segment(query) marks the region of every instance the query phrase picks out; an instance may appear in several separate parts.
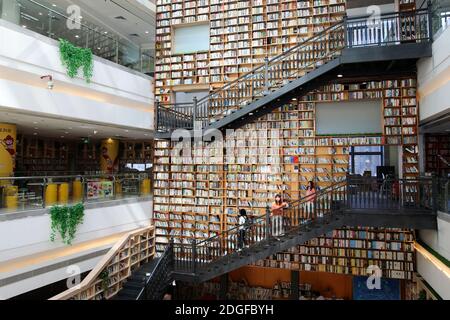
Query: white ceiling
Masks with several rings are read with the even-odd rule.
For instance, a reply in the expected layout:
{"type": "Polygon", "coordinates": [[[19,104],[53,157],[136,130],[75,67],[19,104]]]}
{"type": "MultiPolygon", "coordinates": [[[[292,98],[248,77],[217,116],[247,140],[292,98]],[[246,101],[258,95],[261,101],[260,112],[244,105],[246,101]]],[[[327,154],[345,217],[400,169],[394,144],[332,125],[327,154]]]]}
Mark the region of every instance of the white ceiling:
{"type": "Polygon", "coordinates": [[[138,45],[141,45],[147,48],[154,48],[155,35],[156,29],[156,8],[154,4],[155,1],[143,0],[34,0],[48,7],[65,15],[68,15],[66,11],[68,6],[73,4],[81,6],[83,20],[82,23],[90,24],[91,23],[100,26],[106,30],[113,32],[130,41],[138,45]],[[126,20],[120,19],[115,19],[122,16],[126,20]],[[135,33],[139,36],[130,36],[135,33]]]}
{"type": "Polygon", "coordinates": [[[126,140],[150,140],[153,136],[152,131],[138,130],[132,128],[120,127],[114,127],[96,123],[82,122],[57,118],[50,118],[35,114],[24,114],[12,112],[0,109],[0,123],[7,123],[16,124],[19,133],[51,138],[73,140],[77,140],[88,137],[94,140],[109,138],[114,138],[126,140]]]}

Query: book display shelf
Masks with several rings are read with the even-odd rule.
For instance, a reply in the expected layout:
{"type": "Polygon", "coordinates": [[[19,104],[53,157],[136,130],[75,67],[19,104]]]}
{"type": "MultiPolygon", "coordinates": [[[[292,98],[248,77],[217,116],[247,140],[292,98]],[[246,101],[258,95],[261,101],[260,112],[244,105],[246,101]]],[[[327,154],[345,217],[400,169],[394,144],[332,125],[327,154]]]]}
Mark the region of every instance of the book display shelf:
{"type": "MultiPolygon", "coordinates": [[[[211,89],[220,87],[228,82],[238,78],[263,63],[265,59],[278,55],[342,19],[345,12],[345,0],[291,0],[285,1],[265,0],[157,0],[156,58],[155,83],[157,98],[163,102],[173,102],[171,93],[175,85],[191,86],[206,85],[211,89]],[[193,24],[208,24],[210,29],[209,51],[180,54],[173,54],[173,29],[193,24]]],[[[305,52],[305,59],[310,60],[314,58],[312,52],[305,52]]]]}
{"type": "MultiPolygon", "coordinates": [[[[337,83],[322,87],[292,101],[269,114],[227,135],[222,149],[216,150],[213,145],[195,150],[193,157],[180,157],[178,152],[173,152],[176,143],[160,140],[155,141],[154,204],[157,250],[162,251],[172,235],[176,242],[190,243],[191,239],[201,240],[236,226],[238,210],[243,207],[252,215],[256,216],[264,214],[267,206],[271,204],[276,194],[281,193],[289,200],[296,200],[306,195],[305,190],[308,181],[313,180],[322,189],[344,179],[350,170],[350,147],[355,146],[370,146],[399,145],[402,153],[402,166],[399,171],[403,178],[412,180],[418,177],[417,119],[416,80],[412,78],[393,80],[380,80],[361,83],[337,83]],[[378,135],[359,134],[344,136],[320,136],[316,134],[316,117],[315,112],[317,103],[335,103],[341,101],[361,101],[376,100],[381,104],[382,132],[378,135]]],[[[353,273],[362,273],[367,261],[378,259],[386,261],[386,270],[393,270],[389,276],[408,279],[410,275],[410,254],[414,250],[408,246],[393,250],[387,245],[387,251],[406,253],[396,258],[362,256],[364,261],[356,260],[349,263],[359,263],[353,268],[335,265],[336,272],[353,273]],[[394,270],[404,272],[395,274],[394,270]]],[[[411,202],[416,195],[416,185],[413,181],[408,186],[411,202]]],[[[339,248],[353,250],[350,242],[344,242],[339,248]]],[[[375,248],[367,238],[366,249],[375,248]]],[[[409,231],[393,231],[393,235],[405,234],[409,231]]]]}
{"type": "Polygon", "coordinates": [[[448,163],[450,163],[450,135],[440,134],[441,135],[433,134],[427,134],[425,137],[425,171],[428,173],[435,173],[443,177],[447,177],[450,172],[450,167],[448,163]]]}
{"type": "Polygon", "coordinates": [[[382,276],[387,278],[413,280],[415,258],[414,253],[414,234],[411,230],[393,229],[359,228],[351,229],[339,229],[312,240],[303,245],[291,249],[285,252],[279,253],[265,260],[258,261],[254,264],[260,267],[279,268],[304,271],[336,273],[360,276],[368,276],[368,266],[378,266],[382,271],[382,276]]]}
{"type": "Polygon", "coordinates": [[[125,235],[121,240],[117,242],[80,284],[80,285],[72,288],[52,298],[51,300],[107,300],[112,298],[118,293],[133,271],[137,270],[139,267],[153,259],[155,255],[155,230],[154,225],[133,231],[125,235]]]}

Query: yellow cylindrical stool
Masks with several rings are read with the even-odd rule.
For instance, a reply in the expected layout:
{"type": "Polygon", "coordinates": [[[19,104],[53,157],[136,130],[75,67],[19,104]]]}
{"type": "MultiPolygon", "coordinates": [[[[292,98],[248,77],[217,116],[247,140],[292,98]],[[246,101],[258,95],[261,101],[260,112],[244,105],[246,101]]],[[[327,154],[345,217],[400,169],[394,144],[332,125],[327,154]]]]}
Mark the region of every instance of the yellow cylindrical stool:
{"type": "Polygon", "coordinates": [[[147,179],[143,179],[141,183],[141,195],[149,195],[150,193],[150,179],[146,178],[147,179]]]}
{"type": "Polygon", "coordinates": [[[61,183],[58,187],[58,203],[61,204],[68,204],[69,194],[69,184],[67,183],[61,183]]]}
{"type": "Polygon", "coordinates": [[[73,182],[73,201],[76,202],[80,202],[82,199],[83,195],[83,191],[82,182],[78,180],[77,180],[73,182]]]}
{"type": "Polygon", "coordinates": [[[116,181],[115,184],[115,195],[113,195],[117,197],[118,196],[120,197],[122,194],[122,186],[120,182],[118,181],[116,181]]]}
{"type": "Polygon", "coordinates": [[[57,198],[58,194],[57,189],[57,184],[56,184],[51,183],[47,185],[45,192],[45,202],[46,206],[51,206],[57,204],[57,198]]]}
{"type": "Polygon", "coordinates": [[[16,186],[7,186],[4,188],[5,196],[5,207],[8,209],[17,209],[18,205],[18,187],[16,186]]]}

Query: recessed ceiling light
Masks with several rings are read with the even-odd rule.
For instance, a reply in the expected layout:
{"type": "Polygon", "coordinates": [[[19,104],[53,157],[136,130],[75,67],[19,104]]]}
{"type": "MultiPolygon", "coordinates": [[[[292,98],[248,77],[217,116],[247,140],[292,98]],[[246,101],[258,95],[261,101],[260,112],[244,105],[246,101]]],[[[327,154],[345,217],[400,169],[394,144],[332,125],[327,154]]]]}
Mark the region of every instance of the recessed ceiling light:
{"type": "Polygon", "coordinates": [[[95,135],[99,132],[96,130],[93,131],[94,135],[95,135]]]}
{"type": "Polygon", "coordinates": [[[38,127],[34,127],[35,130],[39,130],[39,128],[38,127]]]}
{"type": "Polygon", "coordinates": [[[39,134],[35,132],[34,134],[33,132],[33,135],[37,135],[39,134]]]}
{"type": "Polygon", "coordinates": [[[56,4],[52,4],[53,7],[56,7],[56,4]]]}
{"type": "Polygon", "coordinates": [[[145,31],[146,35],[147,34],[151,33],[149,31],[145,31]]]}
{"type": "Polygon", "coordinates": [[[75,35],[75,38],[79,38],[79,35],[75,35]]]}
{"type": "Polygon", "coordinates": [[[342,74],[338,74],[337,77],[339,78],[343,78],[343,75],[342,74]]]}
{"type": "Polygon", "coordinates": [[[129,131],[130,130],[126,130],[124,131],[128,133],[129,131]]]}
{"type": "Polygon", "coordinates": [[[33,124],[38,124],[38,122],[33,122],[33,124]]]}
{"type": "Polygon", "coordinates": [[[66,131],[65,133],[66,135],[70,133],[66,131]]]}
{"type": "Polygon", "coordinates": [[[41,16],[44,14],[41,12],[37,13],[41,16]]]}
{"type": "Polygon", "coordinates": [[[22,25],[23,28],[27,28],[27,26],[26,25],[22,25]]]}
{"type": "Polygon", "coordinates": [[[65,136],[61,136],[61,138],[65,138],[65,136]]]}

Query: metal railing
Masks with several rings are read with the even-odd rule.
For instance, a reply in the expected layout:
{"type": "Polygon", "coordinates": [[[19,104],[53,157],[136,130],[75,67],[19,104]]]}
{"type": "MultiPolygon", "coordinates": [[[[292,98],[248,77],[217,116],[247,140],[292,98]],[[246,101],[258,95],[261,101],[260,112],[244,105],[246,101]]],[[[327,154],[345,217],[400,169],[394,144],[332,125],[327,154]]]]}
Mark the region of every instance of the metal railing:
{"type": "Polygon", "coordinates": [[[335,184],[312,195],[307,196],[290,204],[282,216],[274,216],[268,207],[265,216],[255,217],[249,224],[239,225],[216,236],[199,242],[194,240],[191,244],[179,243],[173,243],[174,267],[175,272],[197,274],[200,269],[206,267],[215,261],[220,260],[245,247],[251,247],[261,242],[280,237],[302,227],[307,227],[319,218],[325,218],[334,214],[341,213],[345,210],[362,210],[366,213],[378,211],[398,214],[402,212],[435,214],[438,208],[438,198],[440,193],[437,179],[428,178],[408,179],[399,179],[380,181],[375,178],[350,178],[335,184]]]}
{"type": "Polygon", "coordinates": [[[432,9],[432,14],[433,36],[441,30],[445,29],[450,26],[450,0],[435,0],[428,4],[432,9]]]}
{"type": "Polygon", "coordinates": [[[380,180],[376,178],[361,177],[348,179],[348,200],[347,207],[354,209],[363,209],[368,210],[372,209],[383,210],[406,210],[410,211],[416,209],[433,210],[433,203],[436,203],[437,199],[433,200],[432,195],[438,196],[438,189],[433,190],[437,185],[437,180],[430,178],[400,179],[392,179],[380,180]]]}
{"type": "Polygon", "coordinates": [[[287,51],[271,59],[266,59],[264,63],[251,71],[199,100],[193,99],[192,103],[180,105],[157,103],[157,131],[162,132],[170,132],[177,129],[191,129],[196,127],[205,129],[209,124],[216,122],[288,83],[305,75],[339,56],[344,48],[395,45],[407,42],[423,42],[430,41],[431,28],[430,9],[414,11],[410,13],[400,13],[384,14],[374,23],[370,17],[362,17],[346,19],[326,29],[287,51]]]}
{"type": "Polygon", "coordinates": [[[129,68],[147,74],[154,72],[154,55],[153,50],[144,49],[124,38],[93,23],[88,22],[86,17],[80,20],[65,15],[52,8],[50,3],[44,0],[0,0],[0,17],[3,19],[40,34],[56,40],[63,38],[80,47],[86,48],[90,48],[94,55],[108,60],[129,68]],[[3,1],[14,2],[14,5],[9,4],[9,12],[1,12],[3,1]]]}
{"type": "Polygon", "coordinates": [[[193,240],[192,244],[176,243],[173,244],[174,256],[174,268],[175,272],[197,273],[199,269],[213,262],[229,255],[236,251],[245,247],[250,247],[263,241],[267,241],[275,237],[280,237],[292,230],[301,226],[310,224],[318,218],[324,217],[343,209],[346,202],[346,191],[347,185],[345,181],[331,186],[318,192],[314,195],[310,195],[300,200],[293,202],[282,216],[271,215],[271,211],[268,207],[265,215],[253,218],[251,222],[245,225],[239,225],[233,228],[223,232],[216,236],[199,242],[193,240]]]}
{"type": "Polygon", "coordinates": [[[173,243],[170,242],[165,251],[161,256],[157,264],[154,269],[153,273],[146,279],[144,287],[139,294],[136,300],[161,300],[163,297],[166,289],[172,279],[171,271],[173,271],[174,257],[173,243]]]}
{"type": "Polygon", "coordinates": [[[137,198],[150,195],[150,180],[147,174],[143,173],[129,173],[125,174],[78,175],[58,176],[39,176],[17,177],[0,177],[0,214],[5,213],[27,211],[45,208],[55,205],[62,205],[78,203],[89,203],[132,198],[137,198]]]}

